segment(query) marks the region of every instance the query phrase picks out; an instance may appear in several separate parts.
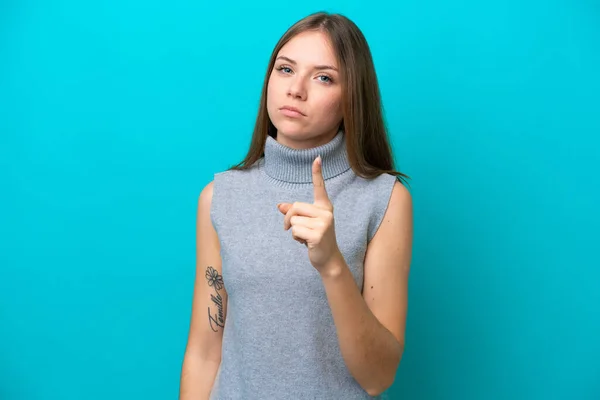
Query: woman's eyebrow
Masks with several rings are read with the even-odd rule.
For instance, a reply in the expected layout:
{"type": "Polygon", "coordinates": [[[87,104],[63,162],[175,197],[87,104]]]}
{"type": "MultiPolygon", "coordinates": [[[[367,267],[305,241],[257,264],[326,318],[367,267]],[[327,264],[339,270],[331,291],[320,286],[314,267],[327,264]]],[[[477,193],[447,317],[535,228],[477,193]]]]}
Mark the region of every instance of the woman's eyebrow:
{"type": "MultiPolygon", "coordinates": [[[[315,68],[313,69],[320,70],[327,70],[327,69],[331,70],[338,71],[338,68],[335,67],[330,65],[317,65],[313,67],[315,68]]],[[[293,60],[285,56],[280,56],[276,58],[278,59],[276,60],[284,60],[290,63],[291,64],[295,65],[297,64],[296,61],[293,60]]]]}

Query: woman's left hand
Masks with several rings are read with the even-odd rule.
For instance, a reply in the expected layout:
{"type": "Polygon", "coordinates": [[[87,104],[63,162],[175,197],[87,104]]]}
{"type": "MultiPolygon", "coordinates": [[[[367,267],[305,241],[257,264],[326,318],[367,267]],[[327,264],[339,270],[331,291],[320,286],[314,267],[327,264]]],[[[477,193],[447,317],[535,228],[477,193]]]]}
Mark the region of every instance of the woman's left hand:
{"type": "Polygon", "coordinates": [[[326,191],[322,171],[322,159],[318,156],[313,163],[312,168],[314,195],[314,204],[299,202],[278,204],[279,211],[285,215],[284,222],[284,230],[292,229],[292,237],[299,242],[307,246],[310,262],[321,274],[327,273],[326,269],[336,257],[340,257],[341,253],[337,244],[334,225],[333,206],[326,191]]]}

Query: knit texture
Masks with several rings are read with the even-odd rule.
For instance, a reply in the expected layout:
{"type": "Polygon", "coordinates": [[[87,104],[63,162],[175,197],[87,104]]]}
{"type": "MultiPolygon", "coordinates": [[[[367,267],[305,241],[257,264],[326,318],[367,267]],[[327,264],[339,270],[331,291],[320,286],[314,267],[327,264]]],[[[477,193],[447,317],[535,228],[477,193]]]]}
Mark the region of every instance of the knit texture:
{"type": "Polygon", "coordinates": [[[228,298],[222,348],[222,359],[211,393],[211,400],[294,399],[372,399],[352,377],[341,355],[336,329],[320,275],[309,261],[307,248],[293,239],[290,231],[283,230],[284,215],[275,206],[281,202],[313,202],[312,163],[319,154],[323,159],[322,169],[327,193],[334,206],[334,218],[337,243],[358,287],[362,292],[364,259],[368,243],[377,231],[385,213],[396,177],[387,173],[370,180],[356,176],[348,162],[344,133],[340,131],[329,143],[315,148],[299,150],[288,148],[268,135],[264,155],[250,170],[221,172],[214,175],[211,217],[221,245],[222,275],[228,298]]]}

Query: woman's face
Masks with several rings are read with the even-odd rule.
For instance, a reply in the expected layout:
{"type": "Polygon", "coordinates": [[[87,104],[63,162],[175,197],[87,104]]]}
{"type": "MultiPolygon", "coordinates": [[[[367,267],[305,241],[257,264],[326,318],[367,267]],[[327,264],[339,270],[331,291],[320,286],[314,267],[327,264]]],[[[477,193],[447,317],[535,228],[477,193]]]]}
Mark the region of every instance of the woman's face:
{"type": "Polygon", "coordinates": [[[267,109],[269,117],[278,131],[277,140],[288,147],[301,148],[314,147],[328,142],[336,134],[342,119],[341,100],[342,90],[338,63],[326,34],[316,31],[306,31],[296,36],[283,46],[278,54],[269,78],[267,92],[267,109]]]}

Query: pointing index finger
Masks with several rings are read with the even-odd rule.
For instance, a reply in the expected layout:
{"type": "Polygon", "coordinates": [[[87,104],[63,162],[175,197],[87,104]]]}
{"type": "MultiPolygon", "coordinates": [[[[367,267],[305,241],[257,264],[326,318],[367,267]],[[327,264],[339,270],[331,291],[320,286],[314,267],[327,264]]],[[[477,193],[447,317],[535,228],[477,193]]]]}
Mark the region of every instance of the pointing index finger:
{"type": "Polygon", "coordinates": [[[319,155],[313,162],[312,171],[313,182],[314,192],[314,202],[323,204],[325,203],[329,203],[329,199],[326,190],[323,176],[322,171],[322,159],[319,155]]]}

